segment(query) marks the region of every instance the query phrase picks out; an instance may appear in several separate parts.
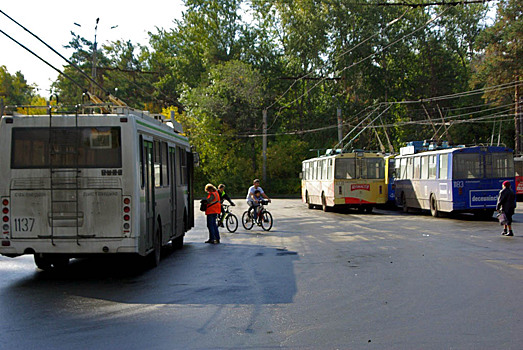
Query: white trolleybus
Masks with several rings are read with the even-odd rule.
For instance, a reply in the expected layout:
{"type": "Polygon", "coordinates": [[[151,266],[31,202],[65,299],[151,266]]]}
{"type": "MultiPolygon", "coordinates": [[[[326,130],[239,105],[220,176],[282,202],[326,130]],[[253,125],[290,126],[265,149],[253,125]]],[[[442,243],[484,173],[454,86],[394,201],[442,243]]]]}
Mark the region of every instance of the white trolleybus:
{"type": "Polygon", "coordinates": [[[51,114],[44,116],[2,115],[0,126],[0,171],[1,175],[0,192],[2,211],[2,230],[0,254],[10,257],[33,254],[37,266],[43,270],[66,265],[70,258],[98,254],[130,254],[145,256],[152,266],[159,264],[161,247],[171,241],[174,247],[182,247],[185,233],[194,225],[192,189],[193,173],[193,156],[187,138],[182,135],[181,126],[175,122],[169,125],[145,112],[133,110],[127,107],[116,107],[108,114],[51,114]]]}
{"type": "Polygon", "coordinates": [[[385,167],[384,156],[378,153],[358,151],[343,153],[339,151],[328,150],[326,155],[302,161],[302,199],[311,209],[315,206],[321,206],[323,210],[327,211],[334,207],[352,207],[370,213],[376,205],[387,203],[387,186],[385,182],[385,167]]]}

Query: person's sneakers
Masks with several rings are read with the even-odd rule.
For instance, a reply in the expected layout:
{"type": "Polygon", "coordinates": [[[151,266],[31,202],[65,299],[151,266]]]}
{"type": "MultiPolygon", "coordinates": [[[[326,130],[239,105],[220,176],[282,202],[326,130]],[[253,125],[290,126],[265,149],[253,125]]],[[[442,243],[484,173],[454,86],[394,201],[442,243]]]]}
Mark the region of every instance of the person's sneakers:
{"type": "Polygon", "coordinates": [[[507,231],[505,230],[503,231],[502,231],[501,235],[507,235],[507,231]]]}
{"type": "Polygon", "coordinates": [[[219,240],[215,240],[211,243],[215,244],[219,244],[221,242],[219,240]]]}
{"type": "Polygon", "coordinates": [[[213,241],[212,240],[208,240],[203,243],[213,243],[213,241]]]}
{"type": "Polygon", "coordinates": [[[513,236],[513,231],[510,231],[506,234],[504,235],[508,236],[513,236]]]}

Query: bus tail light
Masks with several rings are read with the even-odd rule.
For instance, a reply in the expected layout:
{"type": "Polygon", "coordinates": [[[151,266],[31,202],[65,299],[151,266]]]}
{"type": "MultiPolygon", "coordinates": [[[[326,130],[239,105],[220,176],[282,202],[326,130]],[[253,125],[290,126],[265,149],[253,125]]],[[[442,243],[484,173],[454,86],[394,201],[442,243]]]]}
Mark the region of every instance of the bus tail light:
{"type": "Polygon", "coordinates": [[[463,188],[460,187],[458,190],[458,194],[461,195],[463,194],[463,188]]]}
{"type": "MultiPolygon", "coordinates": [[[[2,198],[2,223],[3,221],[2,227],[2,231],[4,235],[3,238],[5,240],[9,239],[10,225],[10,209],[9,204],[10,206],[10,200],[7,198],[2,198]]],[[[2,244],[3,246],[5,241],[3,241],[2,244]]]]}
{"type": "Polygon", "coordinates": [[[131,217],[131,211],[132,213],[131,206],[131,197],[127,196],[124,196],[122,202],[122,208],[123,228],[123,232],[124,234],[128,234],[130,233],[131,223],[130,225],[131,217]]]}

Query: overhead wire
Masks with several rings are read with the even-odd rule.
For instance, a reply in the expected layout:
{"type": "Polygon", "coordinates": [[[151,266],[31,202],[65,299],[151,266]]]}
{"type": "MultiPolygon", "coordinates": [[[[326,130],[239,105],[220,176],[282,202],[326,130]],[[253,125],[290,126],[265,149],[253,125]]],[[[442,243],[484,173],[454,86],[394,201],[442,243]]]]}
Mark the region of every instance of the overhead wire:
{"type": "MultiPolygon", "coordinates": [[[[446,7],[442,12],[430,19],[426,22],[420,27],[404,35],[398,39],[385,46],[381,49],[355,62],[350,65],[343,68],[340,73],[357,65],[383,52],[390,47],[414,34],[423,29],[433,22],[435,21],[448,11],[450,7],[446,7]]],[[[305,92],[299,96],[295,99],[282,106],[277,113],[281,113],[282,109],[289,106],[293,104],[300,99],[305,96],[314,89],[321,83],[325,80],[325,78],[321,79],[315,84],[305,92]]],[[[271,129],[274,124],[274,122],[272,122],[271,129]]]]}
{"type": "MultiPolygon", "coordinates": [[[[49,45],[39,37],[33,33],[17,21],[5,13],[4,11],[0,10],[1,15],[2,14],[19,26],[27,32],[34,37],[52,51],[76,69],[86,78],[107,94],[111,94],[101,86],[98,82],[88,75],[79,67],[76,64],[65,57],[52,47],[49,45]]],[[[67,76],[58,70],[62,75],[67,76]]],[[[57,70],[54,66],[53,69],[57,70]]]]}
{"type": "MultiPolygon", "coordinates": [[[[338,124],[318,128],[275,133],[265,134],[267,136],[300,135],[337,128],[338,124]]],[[[355,119],[364,112],[374,107],[373,111],[367,114],[363,120],[367,120],[376,110],[383,106],[390,106],[402,104],[406,101],[397,101],[395,102],[381,102],[376,105],[370,105],[366,107],[356,115],[355,119]]],[[[429,125],[430,122],[423,120],[412,120],[408,121],[396,122],[393,124],[387,124],[376,126],[369,126],[370,128],[379,127],[385,127],[387,128],[405,125],[429,125]]],[[[485,120],[489,118],[496,118],[500,116],[511,116],[511,114],[506,113],[506,110],[497,113],[505,113],[503,114],[494,114],[490,116],[486,116],[459,120],[454,120],[453,123],[465,123],[485,120]]],[[[480,111],[465,113],[455,116],[448,116],[443,118],[443,121],[450,120],[460,117],[469,116],[473,114],[483,113],[512,105],[510,103],[505,105],[497,106],[480,111]]],[[[262,137],[265,135],[252,133],[246,134],[237,134],[235,135],[219,133],[207,133],[203,136],[224,136],[240,138],[247,138],[262,137]]],[[[513,87],[517,81],[513,82],[501,84],[487,88],[491,91],[502,90],[508,87],[513,87]]],[[[443,95],[449,98],[456,98],[456,95],[461,94],[461,97],[467,96],[467,92],[450,95],[443,95]]],[[[348,122],[344,122],[342,126],[350,126],[357,129],[357,128],[361,127],[361,121],[357,126],[353,126],[348,122]]],[[[421,103],[420,99],[413,101],[407,101],[410,103],[421,103]]],[[[485,90],[486,89],[477,89],[472,91],[476,92],[485,90]]],[[[439,126],[442,121],[438,121],[434,123],[439,126]]],[[[468,107],[459,107],[463,109],[468,107]]],[[[478,107],[477,105],[471,107],[478,107]]],[[[490,103],[485,105],[490,105],[490,103]]]]}
{"type": "Polygon", "coordinates": [[[81,89],[84,93],[86,91],[85,87],[79,83],[69,75],[57,68],[41,57],[33,51],[15,39],[2,30],[0,30],[0,34],[1,33],[14,42],[20,46],[39,59],[47,65],[68,79],[81,89]]]}

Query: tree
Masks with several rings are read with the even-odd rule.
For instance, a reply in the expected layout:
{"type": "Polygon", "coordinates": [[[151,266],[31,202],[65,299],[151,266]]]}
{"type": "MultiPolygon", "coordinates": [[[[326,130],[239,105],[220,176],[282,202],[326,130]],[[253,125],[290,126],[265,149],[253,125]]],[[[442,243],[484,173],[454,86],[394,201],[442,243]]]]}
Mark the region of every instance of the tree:
{"type": "MultiPolygon", "coordinates": [[[[257,162],[258,147],[254,138],[249,138],[248,134],[256,130],[261,121],[261,108],[264,96],[264,83],[261,75],[248,64],[233,60],[216,66],[210,69],[207,79],[201,82],[199,87],[188,90],[182,101],[186,108],[186,113],[181,115],[181,120],[192,143],[200,154],[201,164],[201,170],[208,179],[232,182],[236,184],[248,183],[259,170],[257,162]]],[[[228,186],[232,192],[236,190],[235,185],[228,186]]]]}
{"type": "Polygon", "coordinates": [[[23,74],[19,71],[13,75],[8,72],[6,66],[0,66],[0,97],[3,101],[4,105],[20,105],[29,104],[33,98],[34,88],[28,84],[23,74]]]}
{"type": "Polygon", "coordinates": [[[478,44],[480,54],[476,62],[475,78],[472,82],[477,86],[490,87],[511,83],[515,83],[509,88],[497,88],[488,90],[483,97],[488,101],[495,101],[498,105],[515,104],[515,149],[517,154],[523,149],[520,140],[520,134],[523,129],[521,125],[520,104],[521,95],[519,86],[522,79],[523,35],[523,26],[521,1],[515,0],[503,0],[499,2],[495,23],[484,31],[478,44]]]}

